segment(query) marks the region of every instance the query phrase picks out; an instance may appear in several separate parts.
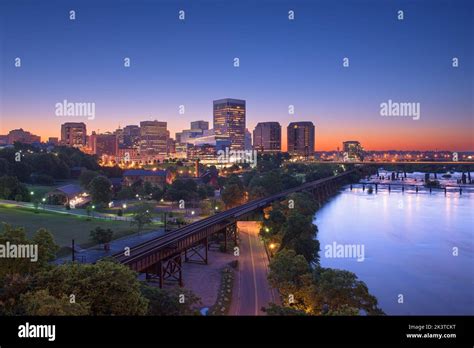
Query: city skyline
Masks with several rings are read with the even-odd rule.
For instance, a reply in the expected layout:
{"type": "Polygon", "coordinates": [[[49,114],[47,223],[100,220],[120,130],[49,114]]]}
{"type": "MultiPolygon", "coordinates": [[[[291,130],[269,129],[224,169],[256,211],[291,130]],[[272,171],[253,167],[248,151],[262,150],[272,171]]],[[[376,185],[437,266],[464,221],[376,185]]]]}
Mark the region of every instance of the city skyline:
{"type": "MultiPolygon", "coordinates": [[[[122,132],[130,127],[136,127],[140,132],[140,123],[156,122],[166,124],[167,121],[154,120],[140,121],[136,124],[119,125],[118,127],[105,130],[98,130],[90,129],[86,121],[67,121],[59,125],[59,136],[53,136],[43,137],[20,127],[8,130],[0,135],[8,144],[12,144],[12,140],[8,139],[9,135],[14,139],[18,137],[23,138],[24,134],[28,134],[29,140],[25,143],[32,143],[37,142],[46,143],[51,142],[58,145],[73,146],[66,141],[63,145],[61,140],[68,137],[62,137],[62,130],[65,125],[74,124],[83,124],[87,127],[84,135],[84,139],[81,143],[83,148],[93,149],[92,137],[96,136],[119,135],[118,131],[122,132]]],[[[258,122],[252,132],[247,127],[245,131],[252,135],[252,148],[259,150],[258,145],[255,145],[254,140],[255,132],[259,125],[277,123],[280,127],[280,134],[281,150],[272,152],[288,152],[288,128],[293,124],[306,123],[311,121],[298,121],[292,122],[287,125],[280,125],[279,122],[267,121],[263,122],[258,122]]],[[[375,149],[368,148],[364,145],[364,151],[373,151],[378,152],[389,151],[412,152],[471,152],[474,150],[453,150],[436,148],[436,149],[429,148],[425,149],[416,148],[410,149],[395,148],[375,149]]],[[[342,151],[346,142],[364,142],[357,140],[348,140],[352,138],[346,137],[337,144],[335,148],[321,149],[314,147],[314,153],[321,152],[327,152],[342,151]]],[[[175,133],[175,137],[171,136],[171,131],[167,128],[168,138],[180,144],[178,136],[185,132],[194,132],[199,129],[194,129],[190,127],[175,133]]],[[[185,143],[192,144],[196,140],[202,139],[203,141],[209,137],[213,137],[215,135],[207,135],[201,132],[198,136],[187,139],[185,143]]],[[[140,149],[140,145],[134,145],[125,143],[118,146],[118,150],[122,149],[133,148],[140,149]]],[[[315,145],[317,142],[317,125],[312,125],[315,129],[315,145]]],[[[189,123],[201,123],[199,122],[212,123],[204,120],[196,120],[189,123]]],[[[210,127],[207,131],[213,133],[214,129],[210,127]]],[[[268,152],[267,148],[264,152],[268,152]]]]}
{"type": "Polygon", "coordinates": [[[8,343],[134,343],[162,342],[217,345],[223,342],[297,345],[304,342],[342,344],[414,343],[469,344],[474,336],[466,327],[474,314],[474,275],[471,271],[474,247],[474,0],[0,0],[0,317],[3,341],[8,343]],[[270,332],[260,325],[268,316],[270,332]],[[181,316],[193,323],[181,325],[181,316]]]}
{"type": "MultiPolygon", "coordinates": [[[[88,0],[71,5],[53,1],[38,7],[36,12],[23,13],[21,6],[0,5],[6,26],[0,71],[2,75],[0,121],[0,135],[12,129],[22,128],[45,139],[59,136],[60,124],[67,122],[85,122],[89,130],[112,131],[119,127],[152,120],[167,122],[171,135],[185,128],[193,120],[213,121],[212,100],[229,97],[246,100],[246,128],[252,131],[258,122],[278,121],[283,127],[292,122],[311,121],[316,127],[316,151],[335,150],[346,139],[359,139],[367,150],[435,150],[474,151],[472,95],[472,49],[472,29],[469,25],[469,2],[460,0],[455,6],[446,6],[446,1],[432,1],[427,11],[423,1],[394,4],[369,1],[355,5],[351,2],[334,3],[302,1],[252,4],[244,1],[245,5],[222,3],[217,6],[189,3],[181,5],[186,12],[185,22],[178,19],[179,5],[167,2],[129,4],[125,1],[118,7],[95,6],[93,11],[85,11],[88,0]],[[380,104],[390,100],[397,102],[417,102],[421,107],[421,117],[417,120],[400,117],[381,117],[380,104]],[[94,120],[78,117],[59,117],[54,114],[55,104],[63,101],[95,103],[96,113],[94,120]],[[398,22],[397,11],[399,7],[405,11],[406,19],[398,22]],[[69,10],[74,7],[77,13],[74,21],[69,20],[69,10]],[[295,21],[288,21],[289,9],[295,10],[295,21]],[[233,44],[222,47],[216,44],[223,39],[233,44]],[[452,67],[453,56],[459,59],[459,67],[452,67]],[[130,57],[130,67],[125,68],[123,60],[130,57]],[[21,67],[15,67],[16,57],[21,57],[21,67]],[[28,30],[32,25],[42,29],[35,32],[28,30]],[[350,63],[347,68],[342,65],[346,56],[350,63]],[[239,58],[239,67],[234,66],[234,58],[239,58]],[[294,106],[294,114],[289,114],[289,106],[294,106]],[[439,27],[441,21],[445,24],[442,32],[439,27]]],[[[282,135],[282,151],[287,150],[286,137],[282,135]]]]}

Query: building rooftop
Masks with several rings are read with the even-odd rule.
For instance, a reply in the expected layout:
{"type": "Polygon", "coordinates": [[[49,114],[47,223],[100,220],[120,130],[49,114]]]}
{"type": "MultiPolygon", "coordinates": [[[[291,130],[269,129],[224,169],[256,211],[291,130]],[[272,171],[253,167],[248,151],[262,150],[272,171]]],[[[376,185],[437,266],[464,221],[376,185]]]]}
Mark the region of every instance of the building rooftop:
{"type": "Polygon", "coordinates": [[[59,187],[58,187],[52,192],[57,191],[59,191],[70,197],[73,196],[74,196],[83,192],[83,190],[81,187],[81,186],[74,184],[69,184],[67,185],[59,187]]]}

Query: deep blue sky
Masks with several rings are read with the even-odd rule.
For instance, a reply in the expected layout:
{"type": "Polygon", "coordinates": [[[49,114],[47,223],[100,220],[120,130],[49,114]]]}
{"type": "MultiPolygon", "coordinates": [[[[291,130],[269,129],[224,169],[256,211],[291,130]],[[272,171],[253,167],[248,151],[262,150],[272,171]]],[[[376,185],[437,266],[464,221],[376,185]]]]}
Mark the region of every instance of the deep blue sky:
{"type": "Polygon", "coordinates": [[[189,126],[189,121],[199,119],[211,120],[213,99],[228,97],[245,99],[247,103],[247,127],[252,130],[257,122],[278,120],[284,128],[290,121],[309,120],[316,124],[316,149],[334,149],[347,139],[359,139],[368,149],[429,149],[474,150],[473,71],[473,1],[261,1],[204,1],[142,1],[22,1],[0,0],[1,38],[0,54],[1,102],[0,134],[7,133],[9,129],[22,127],[43,137],[59,135],[60,124],[71,120],[54,116],[54,104],[63,100],[96,102],[95,121],[86,121],[89,130],[103,131],[149,119],[168,121],[171,134],[189,126]],[[379,114],[379,104],[388,100],[421,102],[421,119],[382,118],[379,114]],[[132,68],[123,68],[123,57],[131,57],[132,68]],[[460,68],[451,68],[451,57],[459,57],[460,68]],[[405,10],[405,20],[401,22],[396,19],[398,9],[405,10]],[[296,13],[296,20],[288,22],[287,13],[292,8],[296,13]],[[15,57],[21,57],[23,65],[19,70],[13,66],[15,57]],[[186,10],[186,22],[177,19],[179,9],[186,10]],[[67,14],[70,9],[76,10],[77,19],[71,22],[67,14]],[[342,57],[350,57],[350,68],[342,68],[342,57]],[[233,57],[240,57],[241,68],[233,68],[233,57]],[[295,105],[296,115],[288,115],[288,104],[295,105]],[[186,113],[179,116],[177,107],[185,104],[186,113]]]}

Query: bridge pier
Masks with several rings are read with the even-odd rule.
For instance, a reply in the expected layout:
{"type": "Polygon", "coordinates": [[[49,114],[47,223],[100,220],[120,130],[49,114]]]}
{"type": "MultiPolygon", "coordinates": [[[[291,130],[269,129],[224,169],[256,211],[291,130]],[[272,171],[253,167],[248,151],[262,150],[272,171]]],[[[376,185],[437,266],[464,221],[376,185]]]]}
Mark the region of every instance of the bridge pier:
{"type": "Polygon", "coordinates": [[[181,288],[183,286],[182,267],[182,257],[181,252],[165,260],[161,260],[147,268],[145,271],[145,277],[147,281],[158,280],[160,289],[163,288],[165,280],[176,281],[181,288]]]}
{"type": "Polygon", "coordinates": [[[188,249],[185,249],[184,254],[184,258],[185,262],[191,263],[208,264],[208,250],[209,242],[208,244],[208,240],[207,236],[204,240],[195,245],[188,249]]]}
{"type": "Polygon", "coordinates": [[[160,271],[159,276],[160,282],[159,286],[162,288],[165,280],[169,280],[178,282],[179,286],[183,288],[182,265],[182,257],[180,253],[166,260],[159,262],[160,271]]]}
{"type": "Polygon", "coordinates": [[[329,185],[327,184],[325,184],[324,187],[325,187],[326,199],[330,197],[331,193],[331,189],[329,185]]]}
{"type": "Polygon", "coordinates": [[[229,238],[233,239],[234,245],[235,246],[239,245],[238,244],[237,237],[238,232],[237,229],[237,225],[238,224],[234,223],[225,228],[223,231],[224,239],[224,251],[227,252],[227,244],[228,238],[229,238]]]}

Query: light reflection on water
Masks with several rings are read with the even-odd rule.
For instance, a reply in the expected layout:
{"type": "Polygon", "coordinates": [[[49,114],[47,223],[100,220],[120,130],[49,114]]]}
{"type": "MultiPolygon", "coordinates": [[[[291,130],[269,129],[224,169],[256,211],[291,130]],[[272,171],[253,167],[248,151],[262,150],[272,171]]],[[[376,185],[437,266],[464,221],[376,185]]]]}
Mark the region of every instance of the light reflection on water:
{"type": "Polygon", "coordinates": [[[370,194],[360,188],[344,188],[339,194],[326,203],[316,215],[316,223],[319,229],[318,238],[321,244],[321,266],[345,269],[353,272],[366,283],[371,293],[377,297],[380,306],[387,314],[402,315],[474,315],[474,192],[450,192],[446,195],[441,191],[416,193],[412,190],[404,192],[380,190],[376,193],[370,194]],[[362,263],[350,258],[326,258],[324,246],[334,242],[341,244],[364,244],[365,259],[362,263]],[[398,294],[403,294],[404,304],[398,304],[398,294]],[[459,248],[459,256],[453,256],[453,247],[459,248]]]}

